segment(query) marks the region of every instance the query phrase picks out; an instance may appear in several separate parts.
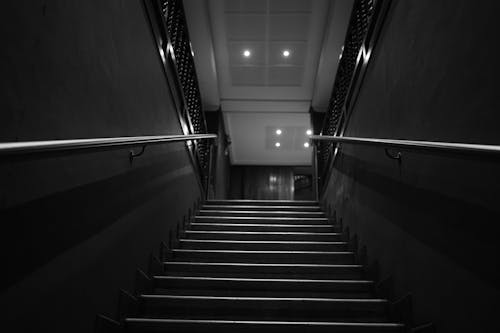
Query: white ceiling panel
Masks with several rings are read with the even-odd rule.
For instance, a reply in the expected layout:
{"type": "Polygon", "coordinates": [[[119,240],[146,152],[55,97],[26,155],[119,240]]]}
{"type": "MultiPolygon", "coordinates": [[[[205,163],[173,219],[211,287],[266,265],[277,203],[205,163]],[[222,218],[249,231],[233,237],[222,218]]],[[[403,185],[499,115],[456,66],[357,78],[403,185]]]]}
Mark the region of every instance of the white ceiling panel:
{"type": "Polygon", "coordinates": [[[225,12],[237,12],[258,13],[267,13],[267,0],[225,0],[224,8],[225,12]]]}
{"type": "Polygon", "coordinates": [[[301,42],[291,41],[287,42],[282,41],[278,42],[269,42],[269,66],[282,65],[288,65],[305,66],[306,62],[307,50],[307,42],[301,42]],[[289,57],[283,57],[283,51],[289,51],[289,57]]]}
{"type": "Polygon", "coordinates": [[[271,67],[269,69],[268,86],[300,86],[303,80],[304,71],[303,67],[289,66],[277,66],[271,67]]]}
{"type": "Polygon", "coordinates": [[[225,15],[226,19],[226,39],[232,41],[263,41],[266,37],[266,22],[267,18],[266,15],[256,14],[234,14],[230,13],[225,15]]]}
{"type": "Polygon", "coordinates": [[[274,14],[269,16],[269,40],[274,41],[307,41],[310,31],[309,27],[310,13],[306,14],[274,14]]]}
{"type": "Polygon", "coordinates": [[[269,0],[269,8],[271,13],[299,12],[310,12],[312,7],[311,5],[312,1],[308,0],[269,0]]]}
{"type": "Polygon", "coordinates": [[[228,46],[229,62],[231,66],[245,66],[250,65],[265,66],[267,62],[266,56],[266,52],[267,45],[263,42],[256,42],[246,41],[242,42],[238,41],[239,42],[228,42],[228,46]],[[242,55],[245,50],[251,50],[251,55],[247,57],[243,56],[242,55]]]}
{"type": "Polygon", "coordinates": [[[265,67],[251,66],[240,66],[238,67],[231,67],[232,84],[236,86],[266,86],[267,70],[265,67]]]}

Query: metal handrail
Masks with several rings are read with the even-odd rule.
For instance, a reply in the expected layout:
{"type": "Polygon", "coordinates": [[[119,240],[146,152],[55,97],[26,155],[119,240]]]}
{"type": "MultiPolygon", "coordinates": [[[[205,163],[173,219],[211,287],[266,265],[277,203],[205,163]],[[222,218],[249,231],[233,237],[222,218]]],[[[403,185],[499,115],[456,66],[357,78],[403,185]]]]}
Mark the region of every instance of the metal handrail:
{"type": "Polygon", "coordinates": [[[337,136],[330,136],[314,135],[309,138],[314,141],[327,141],[341,143],[362,145],[379,146],[385,148],[398,148],[406,150],[412,150],[436,152],[487,154],[500,154],[500,146],[498,145],[477,144],[445,142],[427,141],[405,140],[368,138],[337,136]]]}
{"type": "Polygon", "coordinates": [[[175,142],[217,138],[217,134],[195,134],[191,135],[170,135],[148,136],[115,137],[107,138],[76,139],[66,140],[33,141],[17,142],[8,142],[0,143],[0,156],[4,156],[32,154],[51,152],[64,152],[82,150],[87,150],[107,148],[122,148],[126,147],[154,145],[170,142],[175,142]]]}

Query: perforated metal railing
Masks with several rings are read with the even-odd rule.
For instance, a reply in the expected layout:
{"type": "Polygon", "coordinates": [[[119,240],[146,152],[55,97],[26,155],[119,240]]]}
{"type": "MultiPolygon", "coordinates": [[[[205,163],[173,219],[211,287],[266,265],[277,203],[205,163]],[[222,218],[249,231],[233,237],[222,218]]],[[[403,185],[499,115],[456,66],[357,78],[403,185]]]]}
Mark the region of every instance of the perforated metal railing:
{"type": "MultiPolygon", "coordinates": [[[[336,75],[327,113],[326,113],[321,134],[331,136],[338,135],[345,121],[347,115],[346,102],[352,85],[356,75],[356,71],[361,57],[359,56],[367,35],[372,19],[374,11],[375,0],[356,0],[354,4],[345,40],[336,75]]],[[[318,174],[321,180],[325,179],[325,174],[328,173],[330,164],[335,151],[336,143],[321,140],[318,144],[317,160],[318,174]]]]}
{"type": "MultiPolygon", "coordinates": [[[[206,124],[194,62],[192,49],[187,26],[182,0],[167,0],[161,2],[161,8],[167,29],[167,33],[169,42],[172,47],[173,59],[179,83],[182,89],[183,96],[185,107],[183,114],[184,119],[189,128],[190,134],[202,134],[207,133],[207,129],[206,124]]],[[[195,145],[195,149],[201,171],[203,175],[207,175],[210,161],[210,143],[206,141],[198,141],[195,145]]]]}

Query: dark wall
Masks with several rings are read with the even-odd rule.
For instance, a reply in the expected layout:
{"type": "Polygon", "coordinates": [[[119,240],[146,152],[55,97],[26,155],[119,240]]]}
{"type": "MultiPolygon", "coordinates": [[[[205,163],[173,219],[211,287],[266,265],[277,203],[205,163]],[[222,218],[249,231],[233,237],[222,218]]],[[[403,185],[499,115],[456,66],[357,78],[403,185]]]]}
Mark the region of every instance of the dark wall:
{"type": "MultiPolygon", "coordinates": [[[[53,155],[36,158],[0,160],[0,219],[2,226],[0,245],[5,283],[0,292],[2,322],[13,331],[91,332],[95,316],[98,312],[114,318],[119,288],[132,290],[135,268],[146,270],[149,253],[157,253],[160,241],[167,240],[169,230],[182,218],[201,196],[199,184],[184,143],[147,147],[145,154],[130,163],[127,149],[85,153],[64,156],[53,155]]],[[[62,1],[7,1],[2,4],[4,16],[0,23],[2,46],[0,66],[0,141],[16,141],[144,135],[181,134],[180,125],[143,6],[141,1],[62,1]]]]}
{"type": "Polygon", "coordinates": [[[273,166],[231,166],[231,179],[229,197],[232,199],[274,200],[314,200],[313,190],[311,182],[311,167],[273,166]],[[294,179],[299,175],[304,177],[294,179]]]}
{"type": "Polygon", "coordinates": [[[208,131],[209,133],[218,134],[214,150],[214,164],[215,170],[212,171],[213,175],[213,189],[210,194],[210,198],[219,199],[227,199],[229,194],[230,182],[230,167],[231,167],[228,150],[228,142],[227,142],[223,116],[220,109],[217,111],[205,112],[208,131]]]}
{"type": "MultiPolygon", "coordinates": [[[[499,331],[496,314],[500,308],[500,267],[498,257],[500,246],[498,239],[500,211],[498,200],[500,196],[500,161],[481,157],[443,156],[403,151],[402,165],[386,157],[382,149],[344,145],[322,200],[323,204],[333,208],[367,248],[371,259],[380,259],[381,277],[394,276],[397,295],[401,296],[408,292],[414,293],[415,322],[435,320],[439,332],[499,331]]],[[[498,129],[499,117],[498,81],[500,70],[497,65],[495,43],[500,25],[497,19],[499,3],[490,1],[394,1],[369,67],[345,135],[350,136],[498,144],[500,140],[498,129]]]]}

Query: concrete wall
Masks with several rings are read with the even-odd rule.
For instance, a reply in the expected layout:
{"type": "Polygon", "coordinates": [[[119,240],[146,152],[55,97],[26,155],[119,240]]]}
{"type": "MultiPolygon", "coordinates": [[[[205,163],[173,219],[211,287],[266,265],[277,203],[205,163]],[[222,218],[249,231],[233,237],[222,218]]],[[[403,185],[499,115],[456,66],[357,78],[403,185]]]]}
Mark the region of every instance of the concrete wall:
{"type": "MultiPolygon", "coordinates": [[[[0,249],[4,282],[0,292],[1,322],[12,331],[91,332],[97,313],[113,317],[116,311],[117,295],[120,288],[132,290],[135,268],[146,270],[149,253],[157,253],[160,241],[167,239],[168,232],[188,211],[201,196],[199,185],[184,144],[172,144],[146,148],[145,154],[130,163],[127,149],[86,153],[65,156],[55,155],[37,158],[0,160],[0,249]]],[[[141,0],[113,1],[15,1],[3,1],[0,28],[2,43],[0,67],[0,141],[15,141],[168,134],[181,134],[176,111],[141,0]]]]}
{"type": "MultiPolygon", "coordinates": [[[[414,293],[415,322],[435,321],[439,332],[497,332],[500,328],[496,317],[500,306],[500,268],[498,256],[500,245],[498,238],[500,211],[498,200],[500,196],[500,160],[491,158],[435,155],[404,151],[401,165],[385,156],[383,149],[345,145],[333,171],[322,202],[336,211],[353,232],[358,234],[361,245],[366,245],[370,259],[379,259],[381,266],[381,278],[394,275],[396,294],[401,296],[408,292],[414,293]]],[[[496,41],[500,26],[497,16],[500,4],[490,1],[450,1],[395,0],[369,67],[345,135],[349,136],[500,144],[498,82],[500,69],[497,65],[496,41]]]]}

